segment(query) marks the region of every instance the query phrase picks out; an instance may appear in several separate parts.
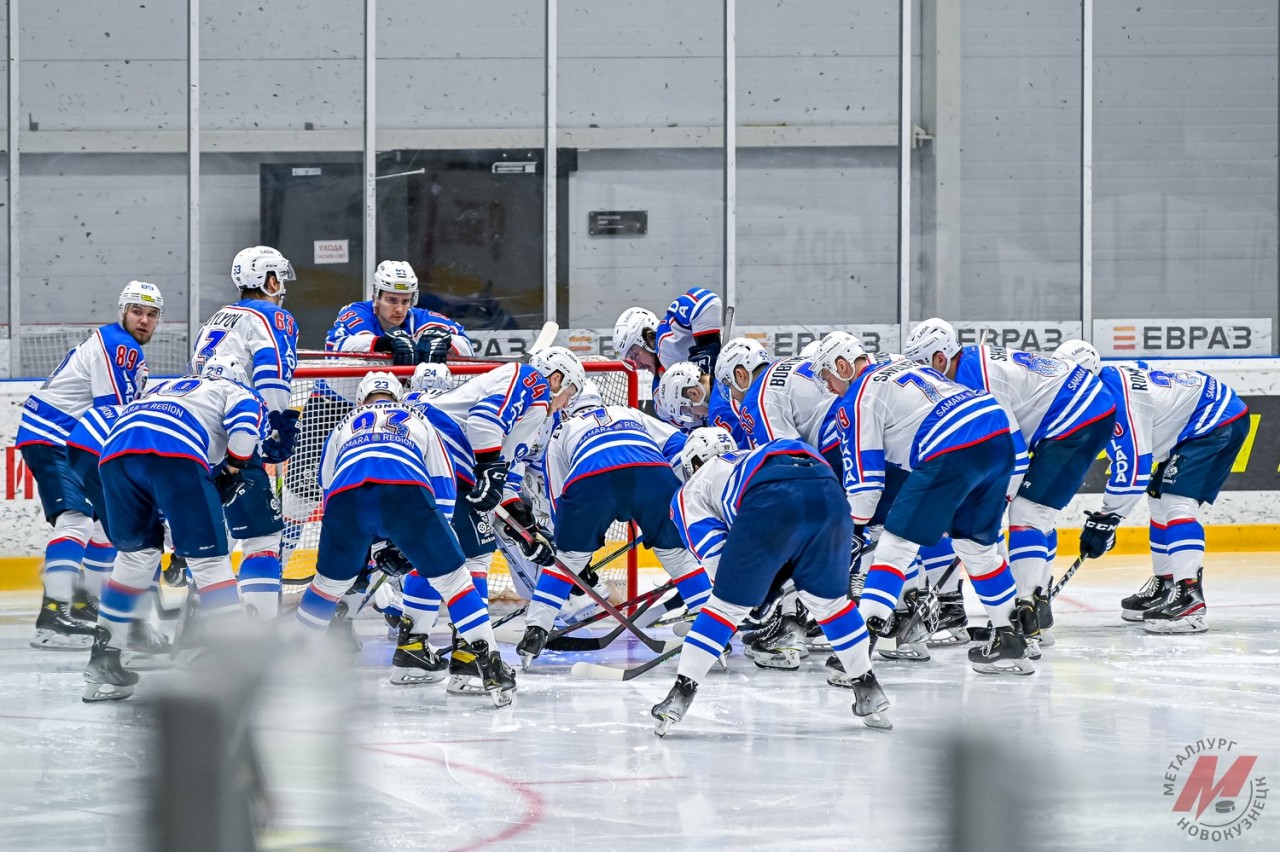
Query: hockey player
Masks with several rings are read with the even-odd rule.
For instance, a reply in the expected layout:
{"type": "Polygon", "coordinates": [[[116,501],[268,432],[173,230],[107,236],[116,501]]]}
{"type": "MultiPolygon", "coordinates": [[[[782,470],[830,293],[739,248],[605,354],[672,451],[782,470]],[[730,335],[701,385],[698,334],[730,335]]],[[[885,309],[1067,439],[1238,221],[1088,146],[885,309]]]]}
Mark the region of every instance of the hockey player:
{"type": "MultiPolygon", "coordinates": [[[[327,442],[320,466],[320,482],[326,498],[315,575],[300,604],[296,620],[313,630],[326,630],[339,602],[364,564],[371,544],[380,540],[390,541],[421,576],[428,578],[445,599],[458,637],[449,662],[450,673],[479,677],[497,706],[509,704],[516,687],[514,676],[497,651],[486,606],[464,566],[464,557],[448,521],[456,499],[454,470],[439,434],[421,414],[400,402],[404,387],[392,373],[371,372],[361,381],[356,395],[359,406],[343,419],[327,442]]],[[[433,671],[444,678],[444,665],[424,641],[421,651],[423,677],[433,671]]]]}
{"type": "Polygon", "coordinates": [[[298,412],[290,408],[292,374],[295,368],[298,331],[293,315],[282,307],[287,283],[296,279],[291,263],[276,248],[256,245],[239,251],[232,262],[231,277],[242,299],[217,311],[203,326],[195,342],[192,363],[195,372],[214,355],[232,356],[250,373],[248,386],[264,400],[268,414],[267,437],[260,452],[247,461],[241,472],[242,485],[235,500],[227,506],[227,519],[231,537],[241,542],[244,557],[238,576],[240,595],[259,618],[272,618],[278,613],[281,582],[281,534],[283,523],[278,497],[262,461],[278,464],[290,459],[298,438],[298,412]]]}
{"type": "Polygon", "coordinates": [[[689,614],[697,611],[710,595],[711,584],[702,566],[684,546],[668,512],[680,484],[669,463],[643,423],[641,413],[622,406],[606,406],[598,396],[583,393],[566,408],[546,448],[544,467],[551,498],[555,549],[560,553],[559,565],[549,563],[542,570],[525,619],[526,630],[517,648],[526,668],[544,649],[554,618],[568,600],[574,582],[563,572],[582,573],[593,553],[605,545],[606,532],[614,522],[636,522],[646,546],[653,549],[663,567],[672,578],[689,614]]]}
{"type": "Polygon", "coordinates": [[[326,337],[326,350],[336,352],[379,352],[390,354],[394,365],[412,365],[425,362],[440,363],[447,361],[450,352],[463,356],[474,355],[473,347],[462,325],[441,314],[414,306],[418,299],[419,281],[412,267],[405,261],[383,260],[374,272],[374,300],[350,303],[342,308],[326,337]]]}
{"type": "Polygon", "coordinates": [[[53,534],[46,547],[42,575],[44,593],[32,647],[57,650],[87,648],[93,640],[97,611],[98,581],[106,572],[92,569],[85,577],[84,601],[73,608],[82,561],[105,562],[105,548],[90,546],[93,530],[92,509],[69,467],[66,446],[67,438],[81,416],[94,405],[123,405],[133,401],[147,373],[142,347],[150,341],[162,318],[163,298],[155,284],[131,280],[119,295],[117,321],[94,330],[84,342],[70,350],[39,390],[25,400],[15,442],[35,480],[46,520],[53,526],[53,534]]]}
{"type": "Polygon", "coordinates": [[[1099,558],[1114,545],[1116,527],[1132,510],[1144,492],[1150,497],[1153,576],[1137,593],[1121,600],[1122,617],[1153,633],[1197,633],[1206,631],[1203,587],[1204,532],[1200,517],[1203,505],[1214,503],[1249,432],[1248,407],[1228,385],[1202,372],[1150,370],[1120,364],[1100,369],[1100,377],[1118,403],[1115,429],[1106,450],[1112,464],[1101,510],[1089,513],[1080,537],[1082,555],[1099,558]]]}
{"type": "MultiPolygon", "coordinates": [[[[933,545],[949,532],[956,555],[961,558],[994,627],[987,643],[968,652],[976,672],[1030,674],[1035,670],[1028,657],[1023,623],[1035,624],[1031,602],[1014,603],[1015,582],[998,548],[1006,491],[1015,461],[1009,419],[995,398],[958,386],[933,370],[905,360],[873,368],[859,341],[845,332],[827,334],[814,359],[814,369],[841,399],[836,414],[843,456],[844,484],[855,529],[869,524],[884,488],[886,463],[910,471],[887,515],[858,606],[870,629],[883,636],[892,633],[892,618],[907,573],[923,545],[933,545]]],[[[855,556],[863,537],[854,537],[855,556]]]]}
{"type": "Polygon", "coordinates": [[[618,356],[654,373],[656,383],[662,372],[678,362],[693,361],[704,373],[713,373],[721,347],[721,301],[718,295],[704,288],[692,288],[671,302],[661,322],[652,312],[640,307],[627,308],[614,324],[613,347],[618,356]]]}
{"type": "Polygon", "coordinates": [[[907,339],[905,356],[932,368],[962,386],[991,393],[1002,406],[1024,440],[1032,458],[1009,507],[1009,559],[1020,597],[1033,598],[1038,622],[1030,635],[1050,643],[1053,620],[1048,594],[1051,570],[1049,552],[1058,514],[1075,495],[1092,464],[1109,439],[1115,424],[1115,405],[1108,390],[1091,373],[1071,361],[1049,356],[983,345],[960,346],[954,328],[944,320],[932,317],[916,326],[907,339]]]}
{"type": "Polygon", "coordinates": [[[161,513],[171,528],[175,553],[186,558],[197,591],[205,624],[215,625],[242,611],[229,556],[222,504],[244,483],[241,474],[261,440],[267,413],[261,398],[246,387],[247,374],[235,356],[219,355],[206,359],[201,376],[190,376],[154,384],[143,397],[125,408],[103,447],[100,468],[108,528],[119,551],[109,583],[104,591],[91,656],[84,675],[88,685],[82,697],[86,702],[121,699],[131,694],[138,675],[120,667],[122,628],[130,621],[139,598],[149,589],[159,567],[164,539],[161,513]]]}
{"type": "Polygon", "coordinates": [[[787,439],[766,443],[751,451],[733,452],[727,433],[712,427],[694,432],[685,448],[686,482],[671,504],[671,514],[684,541],[714,576],[713,592],[684,639],[676,681],[665,700],[651,708],[659,737],[684,717],[701,681],[749,611],[762,603],[780,567],[789,563],[794,569],[794,582],[806,606],[814,614],[844,666],[845,673],[831,673],[829,684],[854,689],[853,713],[873,728],[892,728],[885,714],[889,704],[871,668],[867,630],[857,606],[846,597],[848,548],[853,532],[843,492],[830,467],[804,442],[787,439]]]}
{"type": "Polygon", "coordinates": [[[693,362],[679,362],[663,372],[654,395],[655,413],[662,419],[686,432],[702,426],[718,426],[730,432],[740,449],[749,447],[747,436],[743,430],[737,403],[730,398],[726,386],[714,380],[711,374],[704,372],[693,362]]]}

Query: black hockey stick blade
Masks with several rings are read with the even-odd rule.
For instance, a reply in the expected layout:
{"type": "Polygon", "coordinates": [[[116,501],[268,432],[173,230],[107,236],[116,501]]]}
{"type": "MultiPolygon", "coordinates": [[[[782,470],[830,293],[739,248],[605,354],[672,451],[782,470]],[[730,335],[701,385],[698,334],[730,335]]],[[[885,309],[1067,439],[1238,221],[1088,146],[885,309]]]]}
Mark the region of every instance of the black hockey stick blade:
{"type": "MultiPolygon", "coordinates": [[[[546,647],[551,650],[562,651],[588,651],[601,650],[613,642],[626,628],[626,624],[620,624],[610,632],[601,636],[579,637],[567,636],[566,634],[590,623],[594,623],[610,615],[606,612],[602,611],[587,619],[553,632],[549,638],[546,647]]],[[[619,609],[636,606],[631,618],[637,619],[654,605],[662,596],[675,587],[674,580],[619,605],[619,609]]]]}
{"type": "Polygon", "coordinates": [[[1055,599],[1075,573],[1079,570],[1086,558],[1082,553],[1067,570],[1059,581],[1053,586],[1049,595],[1050,600],[1055,599]]]}

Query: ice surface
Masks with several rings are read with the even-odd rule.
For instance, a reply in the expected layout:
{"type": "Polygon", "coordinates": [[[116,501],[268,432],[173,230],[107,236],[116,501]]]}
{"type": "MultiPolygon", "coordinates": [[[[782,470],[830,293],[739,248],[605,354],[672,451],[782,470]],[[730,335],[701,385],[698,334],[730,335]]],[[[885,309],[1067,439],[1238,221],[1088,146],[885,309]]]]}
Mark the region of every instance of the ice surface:
{"type": "MultiPolygon", "coordinates": [[[[366,644],[345,692],[354,707],[347,730],[353,777],[343,792],[352,849],[566,849],[583,843],[606,849],[961,849],[951,835],[953,810],[965,795],[963,829],[996,832],[985,848],[1129,850],[1193,845],[1162,786],[1169,763],[1186,746],[1210,737],[1234,741],[1233,753],[1258,756],[1255,774],[1280,782],[1280,591],[1275,555],[1212,556],[1206,572],[1210,633],[1197,636],[1151,636],[1119,619],[1118,599],[1141,586],[1149,570],[1140,558],[1111,556],[1080,571],[1057,602],[1057,642],[1029,678],[995,678],[970,671],[962,647],[935,649],[930,663],[876,661],[877,672],[891,701],[892,733],[869,731],[850,714],[851,693],[825,685],[822,654],[810,654],[799,673],[757,669],[736,651],[728,673],[709,675],[687,717],[663,741],[654,737],[648,708],[664,696],[674,676],[674,663],[625,684],[576,680],[568,673],[574,661],[640,662],[651,652],[622,640],[598,655],[547,653],[520,681],[515,705],[497,711],[485,700],[446,695],[443,685],[397,688],[385,681],[392,648],[378,620],[358,623],[366,644]],[[963,729],[992,738],[977,782],[947,775],[955,737],[963,729]],[[1000,825],[1021,826],[1015,840],[999,840],[1000,825]]],[[[147,673],[129,701],[89,706],[79,702],[85,653],[56,653],[28,648],[37,600],[33,595],[0,594],[0,849],[145,849],[144,780],[154,756],[154,732],[146,698],[183,674],[147,673]]],[[[1233,846],[1280,849],[1280,806],[1273,802],[1233,846]]],[[[308,713],[279,719],[280,730],[307,727],[308,713]]]]}

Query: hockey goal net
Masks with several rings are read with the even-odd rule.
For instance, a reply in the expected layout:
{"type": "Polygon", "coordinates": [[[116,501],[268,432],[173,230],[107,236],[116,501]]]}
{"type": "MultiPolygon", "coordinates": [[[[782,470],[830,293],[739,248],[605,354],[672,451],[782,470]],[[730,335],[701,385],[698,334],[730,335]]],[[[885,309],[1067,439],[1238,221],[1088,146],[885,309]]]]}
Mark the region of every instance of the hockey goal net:
{"type": "MultiPolygon", "coordinates": [[[[301,411],[299,442],[292,459],[274,472],[281,491],[282,507],[286,522],[284,537],[284,581],[295,589],[314,575],[323,510],[316,476],[325,439],[353,407],[351,400],[361,378],[371,370],[390,370],[407,382],[413,371],[412,367],[388,367],[386,362],[367,358],[303,358],[293,377],[291,406],[301,411]]],[[[631,365],[619,361],[584,360],[585,370],[607,404],[634,406],[638,403],[638,377],[631,365]]],[[[492,558],[489,575],[489,596],[491,601],[513,601],[525,597],[524,588],[537,566],[517,566],[526,582],[514,581],[504,546],[492,558]]],[[[609,583],[612,598],[617,602],[636,596],[637,558],[634,548],[619,556],[600,572],[602,578],[609,583]]],[[[500,362],[487,363],[449,363],[455,387],[502,366],[500,362]]],[[[604,548],[596,555],[594,561],[632,542],[635,532],[631,524],[615,523],[609,530],[604,548]]],[[[545,522],[547,513],[533,489],[526,489],[541,520],[545,522]]]]}

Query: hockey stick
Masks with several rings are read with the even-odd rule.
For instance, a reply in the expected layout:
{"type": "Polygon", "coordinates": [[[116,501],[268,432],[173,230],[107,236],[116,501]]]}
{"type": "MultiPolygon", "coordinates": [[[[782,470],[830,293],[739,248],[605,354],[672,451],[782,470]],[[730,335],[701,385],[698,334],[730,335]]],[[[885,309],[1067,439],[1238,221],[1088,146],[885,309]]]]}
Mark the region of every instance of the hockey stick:
{"type": "Polygon", "coordinates": [[[683,646],[683,639],[672,641],[660,655],[649,661],[630,668],[620,668],[585,662],[575,663],[571,670],[572,676],[585,679],[612,681],[626,681],[639,676],[655,668],[680,653],[683,646]]]}
{"type": "MultiPolygon", "coordinates": [[[[639,544],[639,539],[635,539],[623,546],[614,550],[597,562],[584,569],[584,573],[590,570],[602,568],[610,563],[639,544]]],[[[502,626],[527,612],[530,604],[525,604],[495,621],[492,626],[496,628],[502,626]]],[[[608,613],[603,612],[563,630],[564,633],[608,616],[608,613]]],[[[623,602],[622,607],[632,605],[634,601],[623,602]]],[[[516,567],[509,562],[508,566],[510,571],[516,567]]],[[[536,582],[527,584],[532,588],[536,588],[536,582]]],[[[558,632],[551,635],[554,637],[562,634],[558,632]]],[[[642,596],[638,596],[635,601],[640,600],[642,596]]]]}
{"type": "Polygon", "coordinates": [[[725,308],[724,316],[725,318],[723,340],[726,342],[732,338],[732,331],[733,329],[736,306],[730,305],[725,308]]]}
{"type": "Polygon", "coordinates": [[[1060,580],[1053,586],[1048,597],[1050,601],[1056,598],[1063,588],[1067,583],[1083,564],[1086,558],[1082,553],[1073,563],[1064,574],[1060,580]]]}
{"type": "MultiPolygon", "coordinates": [[[[554,564],[577,586],[590,598],[629,630],[645,645],[656,652],[661,652],[666,648],[665,643],[649,636],[642,631],[629,619],[591,586],[579,577],[577,573],[566,567],[559,557],[554,557],[554,564]]],[[[532,544],[535,540],[534,536],[510,516],[512,515],[499,503],[494,509],[496,516],[528,543],[532,544]]]]}
{"type": "Polygon", "coordinates": [[[380,572],[380,576],[369,588],[356,609],[354,614],[359,614],[374,596],[376,592],[381,586],[388,579],[389,575],[384,572],[380,572]]]}
{"type": "MultiPolygon", "coordinates": [[[[582,621],[554,631],[548,639],[546,647],[551,650],[562,651],[588,651],[601,650],[613,642],[626,628],[626,624],[620,624],[613,630],[603,636],[583,637],[566,636],[566,634],[607,617],[608,613],[602,611],[582,621]]],[[[620,608],[632,606],[637,607],[632,614],[632,619],[637,619],[651,608],[662,596],[675,587],[674,580],[622,604],[620,608]]]]}

